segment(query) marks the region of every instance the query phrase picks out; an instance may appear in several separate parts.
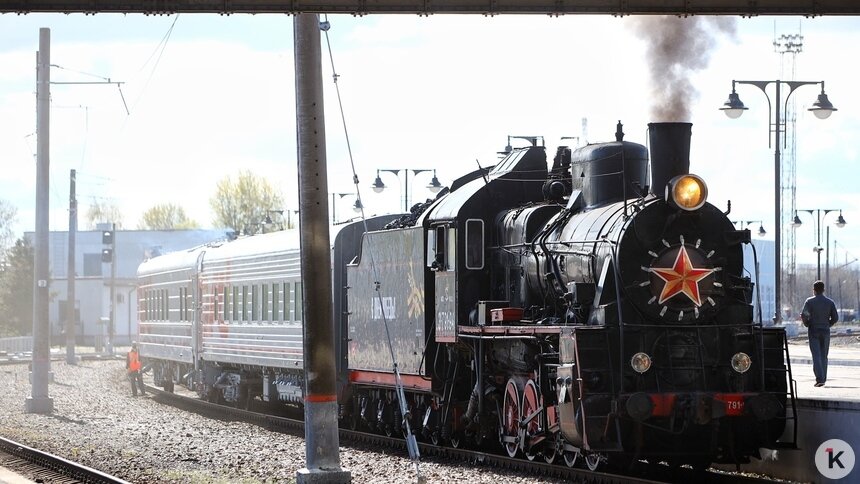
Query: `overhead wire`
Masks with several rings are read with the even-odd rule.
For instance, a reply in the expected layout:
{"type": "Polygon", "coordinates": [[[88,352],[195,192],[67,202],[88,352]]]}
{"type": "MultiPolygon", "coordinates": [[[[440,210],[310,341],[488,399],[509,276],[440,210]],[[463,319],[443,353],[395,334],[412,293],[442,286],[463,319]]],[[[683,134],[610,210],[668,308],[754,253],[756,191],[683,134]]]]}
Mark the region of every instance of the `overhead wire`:
{"type": "MultiPolygon", "coordinates": [[[[406,404],[405,393],[397,361],[394,353],[389,324],[389,320],[383,300],[381,284],[376,282],[375,287],[383,321],[395,379],[395,383],[401,414],[407,433],[406,440],[410,458],[415,466],[417,481],[422,482],[419,465],[420,455],[415,435],[412,431],[409,419],[410,415],[406,404]]],[[[355,163],[351,147],[341,94],[339,89],[338,80],[339,76],[335,67],[329,35],[331,25],[325,13],[324,21],[320,23],[320,29],[324,32],[332,70],[332,76],[335,87],[348,153],[357,198],[361,206],[360,211],[365,234],[369,232],[365,210],[365,205],[362,201],[359,185],[359,180],[356,172],[355,163]]],[[[369,236],[366,240],[372,273],[375,281],[380,281],[374,257],[374,248],[372,240],[369,236]]]]}
{"type": "Polygon", "coordinates": [[[137,97],[132,105],[132,110],[136,107],[145,93],[148,86],[153,77],[168,43],[180,15],[176,14],[174,20],[152,52],[147,60],[143,63],[138,71],[139,74],[150,62],[157,52],[157,56],[154,63],[144,84],[137,97]]]}

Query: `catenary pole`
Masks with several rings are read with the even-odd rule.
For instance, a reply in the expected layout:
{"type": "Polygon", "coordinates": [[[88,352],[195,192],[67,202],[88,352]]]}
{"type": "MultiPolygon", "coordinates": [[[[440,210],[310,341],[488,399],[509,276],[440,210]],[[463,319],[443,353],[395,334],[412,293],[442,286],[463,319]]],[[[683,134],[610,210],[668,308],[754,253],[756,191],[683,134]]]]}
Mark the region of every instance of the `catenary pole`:
{"type": "Polygon", "coordinates": [[[76,334],[75,336],[76,324],[76,317],[75,304],[76,296],[75,292],[76,276],[75,265],[77,221],[76,180],[76,170],[71,168],[70,173],[69,225],[68,244],[67,287],[66,322],[65,330],[66,340],[66,362],[69,364],[76,364],[75,350],[76,334]]]}
{"type": "Polygon", "coordinates": [[[297,471],[297,483],[347,483],[351,481],[350,472],[340,468],[339,456],[338,413],[334,327],[332,308],[331,246],[328,221],[327,170],[319,17],[315,14],[298,14],[294,21],[294,45],[299,193],[301,262],[304,346],[303,351],[305,381],[306,467],[297,471]]]}
{"type": "Polygon", "coordinates": [[[27,413],[53,413],[53,402],[48,393],[50,373],[49,309],[48,264],[49,236],[49,155],[50,57],[50,29],[41,27],[39,38],[39,51],[37,55],[37,153],[35,239],[34,250],[33,333],[32,368],[32,396],[26,400],[25,409],[27,413]]]}

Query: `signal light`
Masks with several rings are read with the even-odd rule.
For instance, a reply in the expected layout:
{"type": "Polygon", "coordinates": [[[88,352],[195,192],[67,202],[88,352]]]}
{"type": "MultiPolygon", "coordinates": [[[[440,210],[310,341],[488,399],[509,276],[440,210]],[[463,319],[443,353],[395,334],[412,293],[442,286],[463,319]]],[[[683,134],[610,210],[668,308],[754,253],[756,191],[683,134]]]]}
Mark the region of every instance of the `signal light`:
{"type": "Polygon", "coordinates": [[[102,243],[106,245],[112,245],[114,241],[114,232],[112,231],[103,231],[102,236],[102,243]]]}
{"type": "Polygon", "coordinates": [[[111,263],[113,260],[113,250],[110,248],[104,248],[103,250],[102,248],[101,256],[102,262],[107,263],[111,263]]]}

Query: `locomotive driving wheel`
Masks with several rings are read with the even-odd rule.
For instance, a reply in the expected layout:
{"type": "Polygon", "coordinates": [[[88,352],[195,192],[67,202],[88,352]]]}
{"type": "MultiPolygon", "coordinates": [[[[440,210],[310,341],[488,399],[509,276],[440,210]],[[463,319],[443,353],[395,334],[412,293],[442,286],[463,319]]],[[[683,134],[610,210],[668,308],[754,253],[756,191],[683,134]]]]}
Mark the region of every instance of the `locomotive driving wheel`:
{"type": "Polygon", "coordinates": [[[510,378],[506,384],[502,412],[502,426],[500,430],[500,442],[510,457],[515,457],[518,451],[520,439],[519,425],[521,418],[521,413],[520,386],[514,378],[510,378]]]}
{"type": "Polygon", "coordinates": [[[562,453],[563,445],[563,438],[558,426],[557,417],[557,407],[553,405],[545,407],[546,415],[546,428],[550,437],[549,441],[545,444],[543,451],[544,460],[549,464],[553,464],[558,455],[562,453]]]}
{"type": "Polygon", "coordinates": [[[541,415],[538,411],[541,405],[541,401],[538,390],[533,380],[529,379],[523,391],[522,402],[522,411],[521,420],[529,420],[523,423],[524,427],[523,444],[524,453],[528,460],[534,460],[537,453],[535,447],[531,447],[531,441],[533,437],[541,432],[541,415]]]}
{"type": "Polygon", "coordinates": [[[600,453],[588,452],[585,455],[585,463],[587,468],[591,471],[596,471],[600,464],[601,460],[604,460],[600,453]]]}
{"type": "Polygon", "coordinates": [[[578,451],[570,451],[566,450],[562,453],[564,461],[567,466],[571,468],[575,466],[577,461],[580,454],[578,451]]]}

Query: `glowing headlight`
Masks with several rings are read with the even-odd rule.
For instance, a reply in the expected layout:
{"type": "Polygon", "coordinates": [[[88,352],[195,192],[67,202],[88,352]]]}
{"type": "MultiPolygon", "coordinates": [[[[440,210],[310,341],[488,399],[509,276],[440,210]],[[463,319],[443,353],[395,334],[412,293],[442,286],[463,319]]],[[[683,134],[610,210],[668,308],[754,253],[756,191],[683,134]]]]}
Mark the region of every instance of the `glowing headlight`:
{"type": "Polygon", "coordinates": [[[739,352],[732,357],[731,362],[732,367],[736,372],[741,373],[748,371],[751,365],[751,360],[749,356],[745,353],[739,352]]]}
{"type": "Polygon", "coordinates": [[[666,200],[669,204],[682,209],[690,211],[696,210],[702,207],[705,203],[707,199],[707,187],[703,179],[696,175],[689,174],[678,176],[669,181],[666,187],[666,200]]]}
{"type": "Polygon", "coordinates": [[[646,372],[651,366],[651,359],[646,353],[642,352],[637,352],[631,359],[631,367],[637,372],[641,374],[646,372]]]}

